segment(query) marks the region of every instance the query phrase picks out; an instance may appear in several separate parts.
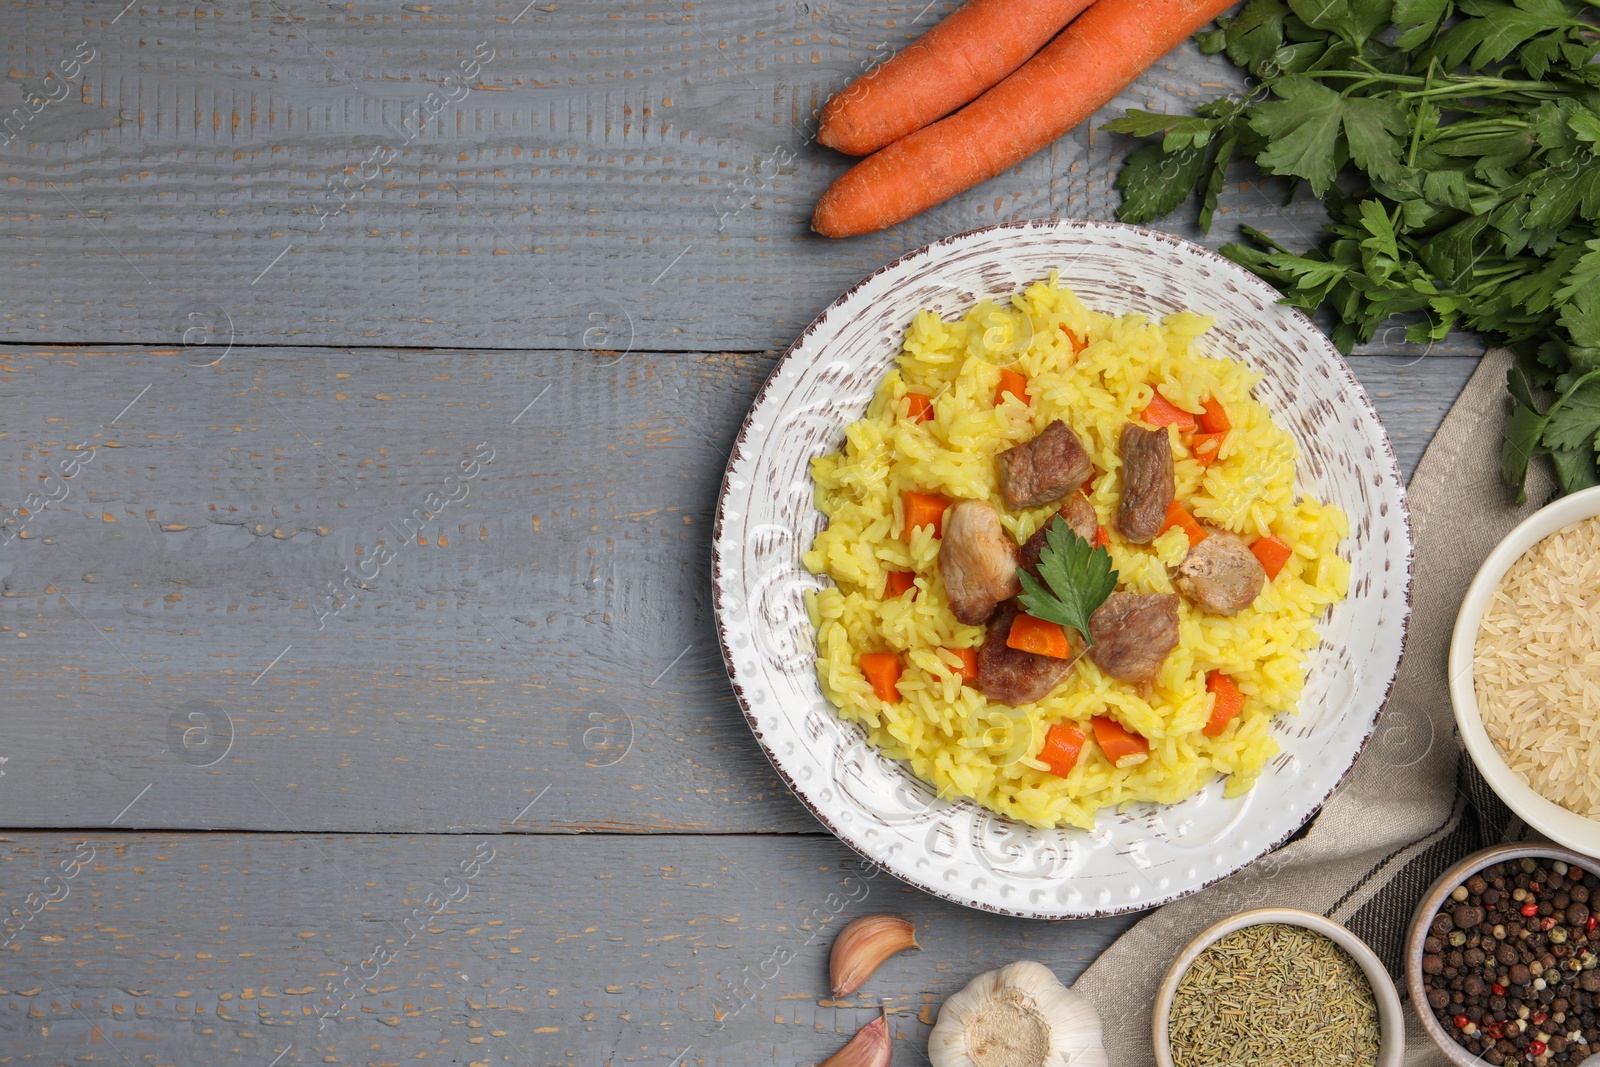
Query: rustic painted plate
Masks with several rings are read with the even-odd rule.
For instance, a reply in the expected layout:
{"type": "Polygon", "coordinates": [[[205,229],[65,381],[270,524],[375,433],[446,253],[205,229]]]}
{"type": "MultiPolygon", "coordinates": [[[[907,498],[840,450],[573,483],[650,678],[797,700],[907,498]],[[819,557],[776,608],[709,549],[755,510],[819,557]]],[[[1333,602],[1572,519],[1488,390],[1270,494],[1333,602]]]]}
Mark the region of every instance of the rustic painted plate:
{"type": "Polygon", "coordinates": [[[961,904],[1020,917],[1067,918],[1115,914],[1172,901],[1239,870],[1290,837],[1341,782],[1371,734],[1398,667],[1409,610],[1411,549],[1402,477],[1384,431],[1363,390],[1327,338],[1262,280],[1208,250],[1163,233],[1108,222],[1051,219],[1008,224],[954,236],[908,254],[862,281],[829,307],[793,344],[756,399],[729,461],[715,521],[713,575],[717,627],[727,670],[751,728],[780,775],[825,826],[865,857],[909,883],[961,904]],[[802,596],[822,584],[800,561],[825,519],[814,507],[809,460],[839,448],[898,352],[904,327],[920,307],[955,318],[982,297],[1003,298],[1054,269],[1088,306],[1107,313],[1140,312],[1155,316],[1186,309],[1215,314],[1217,327],[1199,342],[1203,351],[1240,357],[1266,375],[1255,393],[1300,443],[1300,488],[1341,506],[1353,529],[1342,547],[1353,562],[1349,596],[1322,622],[1298,715],[1280,716],[1274,730],[1282,750],[1250,794],[1228,801],[1219,781],[1181,804],[1101,811],[1096,830],[1038,830],[995,814],[970,801],[943,802],[903,764],[884,758],[824,700],[815,672],[816,642],[802,596]]]}

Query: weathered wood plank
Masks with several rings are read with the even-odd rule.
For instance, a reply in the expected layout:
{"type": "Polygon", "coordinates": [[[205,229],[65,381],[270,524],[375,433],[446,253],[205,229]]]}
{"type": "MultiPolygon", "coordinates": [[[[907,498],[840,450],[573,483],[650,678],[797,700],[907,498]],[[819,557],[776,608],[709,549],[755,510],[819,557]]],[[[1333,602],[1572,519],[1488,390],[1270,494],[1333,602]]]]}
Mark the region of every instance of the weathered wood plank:
{"type": "MultiPolygon", "coordinates": [[[[0,349],[1,503],[8,512],[33,492],[66,496],[28,520],[25,536],[0,546],[0,673],[8,686],[4,811],[11,826],[107,826],[143,787],[151,787],[117,826],[286,830],[499,830],[548,783],[552,790],[520,825],[551,831],[816,831],[754,746],[725,681],[714,640],[706,571],[710,522],[727,448],[774,356],[632,354],[603,362],[586,353],[236,349],[215,366],[200,366],[216,349],[0,349]],[[73,457],[84,465],[68,480],[40,477],[73,457]],[[381,567],[374,550],[418,535],[381,567]],[[353,570],[369,589],[342,585],[353,570]],[[417,527],[415,508],[437,513],[417,527]]],[[[1474,363],[1430,354],[1418,363],[1367,356],[1355,360],[1410,470],[1474,363]]]]}
{"type": "MultiPolygon", "coordinates": [[[[31,343],[174,343],[198,322],[214,319],[243,343],[617,349],[684,351],[778,349],[847,286],[900,253],[935,238],[1001,220],[1059,214],[1109,218],[1119,196],[1110,186],[1128,141],[1091,130],[1127,105],[1182,109],[1242,84],[1227,63],[1181,48],[1084,127],[1008,174],[885,234],[833,243],[808,232],[810,206],[849,161],[810,142],[810,117],[832,91],[930,25],[951,2],[894,1],[568,0],[523,9],[524,0],[473,0],[436,12],[368,1],[266,0],[210,7],[119,6],[76,0],[63,4],[18,3],[5,14],[8,79],[0,81],[0,152],[7,255],[0,257],[0,339],[31,343]]],[[[1315,238],[1323,209],[1307,197],[1280,208],[1281,190],[1240,182],[1224,192],[1213,248],[1249,222],[1301,247],[1315,238]]],[[[1187,211],[1167,221],[1173,231],[1199,238],[1187,211]]]]}
{"type": "Polygon", "coordinates": [[[0,904],[27,914],[29,894],[58,900],[22,925],[0,956],[0,1040],[8,1063],[246,1064],[256,1067],[351,1063],[744,1065],[818,1063],[885,1005],[898,1041],[920,1052],[938,1004],[977,973],[1019,959],[1039,959],[1069,982],[1133,919],[1055,924],[1005,919],[950,905],[861,868],[843,845],[821,837],[488,837],[266,836],[111,834],[72,839],[30,832],[0,842],[0,904]],[[827,955],[837,929],[857,915],[887,911],[912,919],[922,948],[893,958],[854,998],[827,997],[827,955]]]}

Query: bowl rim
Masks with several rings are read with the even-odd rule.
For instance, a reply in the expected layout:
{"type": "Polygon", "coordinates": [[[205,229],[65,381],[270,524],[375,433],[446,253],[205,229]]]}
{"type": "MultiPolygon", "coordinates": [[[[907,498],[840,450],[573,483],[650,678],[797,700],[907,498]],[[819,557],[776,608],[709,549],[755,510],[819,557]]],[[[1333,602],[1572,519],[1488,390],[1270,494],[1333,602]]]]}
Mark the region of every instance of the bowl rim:
{"type": "Polygon", "coordinates": [[[1489,738],[1476,697],[1473,663],[1477,637],[1487,605],[1504,575],[1519,558],[1548,536],[1573,523],[1600,516],[1600,485],[1557,499],[1536,511],[1505,536],[1479,567],[1461,603],[1453,629],[1448,658],[1449,693],[1456,723],[1467,752],[1494,792],[1525,822],[1557,843],[1583,855],[1591,861],[1600,856],[1600,822],[1571,811],[1543,796],[1507,765],[1489,738]]]}
{"type": "Polygon", "coordinates": [[[1410,639],[1416,576],[1416,556],[1407,486],[1389,435],[1367,391],[1342,353],[1304,311],[1284,304],[1285,311],[1319,342],[1318,348],[1377,427],[1377,477],[1392,487],[1399,535],[1403,540],[1404,577],[1401,584],[1398,650],[1382,696],[1367,718],[1362,738],[1329,788],[1312,805],[1306,819],[1260,849],[1253,858],[1233,868],[1216,870],[1190,888],[1152,900],[1104,905],[1070,913],[1005,906],[950,892],[948,888],[875,857],[844,832],[782,766],[754,714],[733,658],[723,597],[722,547],[729,514],[730,481],[747,448],[756,412],[804,344],[858,292],[877,279],[912,262],[971,239],[1013,231],[1044,229],[1081,236],[1102,230],[1130,232],[1183,250],[1238,276],[1239,281],[1281,304],[1280,295],[1268,282],[1210,248],[1168,232],[1141,225],[1087,218],[1053,216],[1006,221],[950,234],[904,252],[852,284],[807,324],[784,350],[753,399],[734,439],[719,484],[711,537],[711,591],[714,626],[726,676],[745,721],[778,778],[817,821],[865,863],[935,897],[996,914],[1032,919],[1100,918],[1137,913],[1203,892],[1284,845],[1309,822],[1349,776],[1372,740],[1393,693],[1410,639]]]}
{"type": "Polygon", "coordinates": [[[1515,843],[1494,846],[1473,853],[1448,868],[1430,887],[1413,912],[1406,944],[1406,983],[1412,1006],[1425,1031],[1451,1062],[1459,1067],[1480,1067],[1485,1061],[1470,1054],[1453,1040],[1433,1016],[1432,1009],[1425,1006],[1426,998],[1421,965],[1428,924],[1449,892],[1473,874],[1494,863],[1527,857],[1549,858],[1588,870],[1593,862],[1591,858],[1561,846],[1542,843],[1515,843]]]}
{"type": "Polygon", "coordinates": [[[1244,911],[1215,923],[1189,942],[1167,970],[1157,995],[1152,1016],[1152,1040],[1157,1067],[1175,1067],[1170,1045],[1169,1018],[1178,983],[1202,953],[1225,936],[1251,926],[1271,924],[1296,925],[1327,936],[1347,952],[1367,976],[1378,1005],[1381,1037],[1376,1067],[1400,1067],[1405,1051],[1405,1021],[1397,987],[1384,964],[1365,942],[1343,925],[1320,914],[1298,908],[1270,907],[1244,911]]]}

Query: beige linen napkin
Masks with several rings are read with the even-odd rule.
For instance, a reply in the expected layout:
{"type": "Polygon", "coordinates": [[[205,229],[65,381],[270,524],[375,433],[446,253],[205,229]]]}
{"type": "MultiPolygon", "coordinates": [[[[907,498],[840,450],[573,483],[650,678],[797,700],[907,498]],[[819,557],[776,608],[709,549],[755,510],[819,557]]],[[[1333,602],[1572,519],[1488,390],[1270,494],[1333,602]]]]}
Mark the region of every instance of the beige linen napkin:
{"type": "MultiPolygon", "coordinates": [[[[1212,923],[1249,908],[1282,905],[1317,911],[1345,924],[1374,947],[1397,977],[1410,914],[1430,884],[1455,860],[1520,829],[1470,766],[1456,734],[1447,686],[1447,655],[1457,610],[1477,567],[1506,533],[1552,495],[1551,479],[1538,463],[1529,480],[1529,503],[1519,508],[1499,472],[1510,352],[1497,349],[1487,354],[1444,421],[1415,472],[1408,492],[1415,549],[1413,605],[1407,645],[1387,710],[1365,752],[1305,835],[1238,874],[1190,898],[1165,906],[1129,930],[1082,975],[1074,987],[1094,1000],[1104,1022],[1112,1067],[1142,1067],[1154,1063],[1150,1037],[1151,1008],[1165,971],[1183,946],[1212,923]]],[[[1446,1065],[1408,1009],[1407,1065],[1446,1065]]]]}

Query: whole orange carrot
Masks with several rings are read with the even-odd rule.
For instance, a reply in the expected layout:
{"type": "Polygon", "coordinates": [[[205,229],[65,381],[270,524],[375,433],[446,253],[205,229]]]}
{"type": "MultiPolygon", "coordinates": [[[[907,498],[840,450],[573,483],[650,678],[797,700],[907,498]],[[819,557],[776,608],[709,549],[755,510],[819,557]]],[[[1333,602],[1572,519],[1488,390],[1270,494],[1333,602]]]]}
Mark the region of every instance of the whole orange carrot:
{"type": "Polygon", "coordinates": [[[910,134],[854,166],[826,191],[814,211],[812,227],[825,236],[844,237],[877,231],[896,224],[1009,169],[1077,126],[1159,59],[1237,0],[1097,0],[1035,57],[961,111],[910,134]]]}
{"type": "Polygon", "coordinates": [[[965,105],[1015,70],[1089,5],[1090,0],[970,0],[880,67],[873,68],[830,99],[822,110],[818,142],[850,155],[867,155],[965,105]]]}

